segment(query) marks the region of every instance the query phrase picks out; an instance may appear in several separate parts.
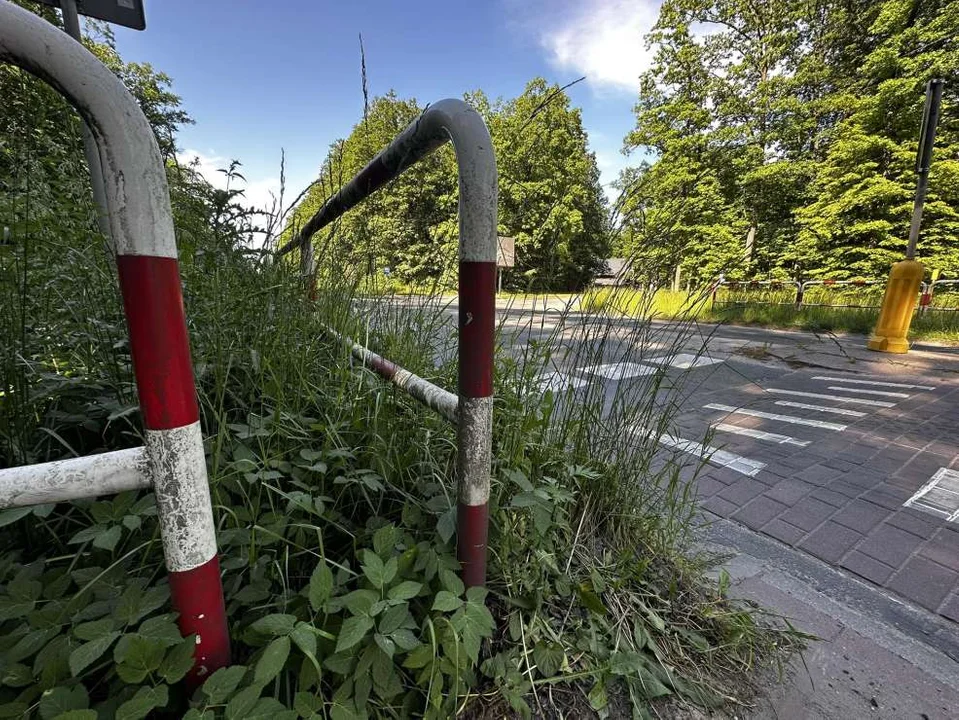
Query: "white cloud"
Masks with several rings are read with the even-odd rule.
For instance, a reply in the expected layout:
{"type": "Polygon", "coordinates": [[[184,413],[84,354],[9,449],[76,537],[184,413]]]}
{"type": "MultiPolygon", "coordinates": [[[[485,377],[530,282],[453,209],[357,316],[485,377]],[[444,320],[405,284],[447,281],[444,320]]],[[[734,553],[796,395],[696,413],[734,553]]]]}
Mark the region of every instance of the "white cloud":
{"type": "Polygon", "coordinates": [[[647,50],[644,36],[656,23],[660,4],[659,0],[582,0],[556,15],[554,24],[539,32],[539,41],[548,52],[550,62],[560,69],[574,71],[587,77],[587,81],[594,86],[627,91],[636,94],[639,83],[638,76],[652,64],[655,51],[647,50]]]}
{"type": "MultiPolygon", "coordinates": [[[[243,205],[251,207],[262,212],[270,211],[274,205],[273,196],[279,196],[280,182],[279,177],[247,178],[244,167],[240,166],[237,170],[246,180],[235,178],[229,181],[231,189],[243,189],[243,198],[238,201],[243,205]]],[[[206,153],[192,149],[187,149],[177,155],[178,162],[184,165],[195,164],[195,168],[210,184],[219,189],[226,189],[228,181],[227,174],[219,171],[228,169],[231,159],[218,155],[214,152],[206,153]]]]}

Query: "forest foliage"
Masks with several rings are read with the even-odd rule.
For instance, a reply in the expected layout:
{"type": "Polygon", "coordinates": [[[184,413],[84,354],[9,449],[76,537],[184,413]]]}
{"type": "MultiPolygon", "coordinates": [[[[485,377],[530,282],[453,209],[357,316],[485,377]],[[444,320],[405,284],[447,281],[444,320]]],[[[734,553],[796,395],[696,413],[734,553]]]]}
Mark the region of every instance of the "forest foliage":
{"type": "Polygon", "coordinates": [[[891,263],[903,257],[915,190],[915,162],[926,82],[935,77],[947,81],[918,255],[928,268],[954,278],[959,270],[959,117],[956,113],[959,84],[959,1],[945,0],[666,0],[648,40],[655,53],[654,65],[641,77],[635,127],[625,140],[626,149],[645,160],[623,174],[617,252],[640,257],[662,283],[678,264],[685,278],[703,282],[724,273],[730,278],[779,277],[879,278],[885,275],[891,263]]]}

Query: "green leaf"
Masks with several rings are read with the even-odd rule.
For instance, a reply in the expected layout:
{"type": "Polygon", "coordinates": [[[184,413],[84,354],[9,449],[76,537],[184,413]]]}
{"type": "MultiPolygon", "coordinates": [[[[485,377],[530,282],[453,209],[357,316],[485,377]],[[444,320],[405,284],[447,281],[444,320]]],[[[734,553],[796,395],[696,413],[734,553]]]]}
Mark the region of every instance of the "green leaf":
{"type": "Polygon", "coordinates": [[[171,616],[159,616],[145,620],[137,630],[137,634],[144,639],[153,641],[165,648],[180,644],[182,637],[176,624],[172,621],[171,616]]]}
{"type": "Polygon", "coordinates": [[[395,529],[393,525],[386,525],[377,530],[373,538],[373,544],[375,552],[382,557],[387,557],[393,552],[395,545],[395,529]]]}
{"type": "Polygon", "coordinates": [[[146,717],[153,709],[164,707],[168,701],[168,689],[166,685],[160,685],[156,687],[141,687],[133,697],[119,706],[115,716],[116,720],[140,720],[146,717]]]}
{"type": "Polygon", "coordinates": [[[256,705],[259,699],[262,689],[262,685],[252,685],[238,692],[228,703],[225,710],[225,716],[227,720],[244,720],[256,705]]]}
{"type": "Polygon", "coordinates": [[[382,651],[387,657],[392,658],[395,651],[395,645],[392,639],[379,633],[374,633],[374,640],[382,651]]]}
{"type": "Polygon", "coordinates": [[[98,533],[93,540],[93,546],[102,549],[112,552],[121,538],[122,534],[122,528],[118,525],[114,525],[98,533]]]}
{"type": "Polygon", "coordinates": [[[46,629],[34,630],[18,640],[14,646],[7,651],[5,655],[5,660],[10,663],[18,662],[32,656],[43,648],[46,643],[58,634],[58,628],[50,628],[46,629]]]}
{"type": "Polygon", "coordinates": [[[219,669],[205,681],[201,689],[202,693],[209,699],[210,704],[221,704],[233,693],[247,671],[247,667],[242,665],[236,665],[219,669]]]}
{"type": "Polygon", "coordinates": [[[565,653],[561,645],[553,643],[547,644],[543,643],[539,643],[534,647],[533,654],[534,661],[541,676],[547,678],[555,676],[563,665],[566,658],[565,653]]]}
{"type": "Polygon", "coordinates": [[[373,591],[365,589],[356,590],[342,597],[342,602],[349,610],[354,615],[365,615],[369,613],[373,605],[378,599],[378,595],[373,591]]]}
{"type": "Polygon", "coordinates": [[[193,666],[195,649],[196,648],[195,635],[192,634],[168,651],[158,669],[158,673],[167,683],[172,684],[181,680],[193,666]]]}
{"type": "Polygon", "coordinates": [[[401,628],[390,634],[390,638],[393,640],[397,647],[404,651],[409,651],[418,646],[420,641],[415,637],[412,631],[406,628],[401,628]]]}
{"type": "Polygon", "coordinates": [[[297,622],[297,618],[293,615],[287,614],[271,614],[257,620],[250,626],[252,630],[267,635],[276,636],[289,635],[292,631],[297,622]]]}
{"type": "Polygon", "coordinates": [[[96,639],[79,646],[70,653],[69,660],[70,671],[74,677],[78,677],[83,670],[102,656],[106,651],[120,635],[121,633],[117,631],[113,631],[96,639]]]}
{"type": "Polygon", "coordinates": [[[338,637],[335,652],[338,653],[353,647],[362,640],[367,633],[374,625],[374,620],[366,615],[359,615],[347,619],[343,624],[338,637]]]}
{"type": "Polygon", "coordinates": [[[417,596],[422,588],[422,583],[408,580],[400,583],[390,589],[387,595],[390,600],[403,601],[409,600],[417,596]]]}
{"type": "Polygon", "coordinates": [[[81,710],[89,707],[89,699],[86,688],[80,683],[71,688],[56,687],[46,691],[42,694],[39,705],[40,716],[45,720],[49,720],[71,710],[81,710]]]}
{"type": "Polygon", "coordinates": [[[465,591],[465,586],[459,576],[454,572],[445,568],[441,568],[438,572],[441,584],[444,588],[458,597],[462,596],[465,591]]]}
{"type": "Polygon", "coordinates": [[[436,594],[432,608],[433,611],[450,612],[459,609],[465,602],[452,593],[444,590],[436,594]]]}
{"type": "Polygon", "coordinates": [[[408,602],[388,608],[379,621],[379,629],[382,634],[390,634],[400,627],[411,617],[408,608],[408,602]]]}
{"type": "Polygon", "coordinates": [[[7,509],[0,513],[0,528],[13,523],[29,514],[32,510],[30,506],[7,509]]]}
{"type": "Polygon", "coordinates": [[[437,531],[443,543],[449,543],[455,533],[456,525],[456,509],[450,509],[442,514],[437,521],[437,531]]]}
{"type": "Polygon", "coordinates": [[[314,611],[319,611],[331,595],[333,587],[333,576],[330,569],[323,559],[317,565],[312,574],[309,583],[308,596],[310,604],[314,611]]]}
{"type": "Polygon", "coordinates": [[[92,641],[107,635],[114,629],[114,622],[112,618],[104,618],[99,620],[83,623],[78,625],[73,628],[73,633],[78,639],[86,641],[92,641]]]}
{"type": "Polygon", "coordinates": [[[114,650],[114,659],[117,663],[116,670],[121,679],[130,684],[137,684],[143,681],[148,674],[158,669],[164,657],[166,646],[162,643],[156,640],[135,635],[127,634],[121,638],[114,650]]]}
{"type": "Polygon", "coordinates": [[[660,697],[672,694],[672,691],[661,682],[646,666],[639,668],[636,674],[636,677],[631,680],[631,684],[636,691],[644,697],[650,700],[660,697]]]}
{"type": "Polygon", "coordinates": [[[433,650],[430,645],[422,644],[415,648],[407,657],[403,663],[403,667],[410,669],[417,669],[425,666],[434,660],[433,650]]]}
{"type": "Polygon", "coordinates": [[[386,582],[385,578],[384,563],[375,552],[368,550],[364,550],[364,558],[362,568],[364,574],[374,587],[378,588],[382,588],[386,582]]]}
{"type": "Polygon", "coordinates": [[[317,649],[317,643],[316,634],[311,626],[303,622],[298,622],[290,636],[294,643],[306,654],[315,658],[317,649]]]}
{"type": "Polygon", "coordinates": [[[267,697],[259,699],[253,709],[243,716],[244,720],[296,720],[297,713],[288,709],[276,699],[271,697],[267,697]]]}
{"type": "Polygon", "coordinates": [[[56,716],[53,720],[98,720],[98,714],[95,710],[87,709],[81,709],[79,710],[71,710],[56,716]]]}
{"type": "Polygon", "coordinates": [[[254,681],[262,686],[270,681],[279,674],[289,655],[291,645],[289,636],[277,637],[267,646],[255,667],[254,674],[254,681]]]}

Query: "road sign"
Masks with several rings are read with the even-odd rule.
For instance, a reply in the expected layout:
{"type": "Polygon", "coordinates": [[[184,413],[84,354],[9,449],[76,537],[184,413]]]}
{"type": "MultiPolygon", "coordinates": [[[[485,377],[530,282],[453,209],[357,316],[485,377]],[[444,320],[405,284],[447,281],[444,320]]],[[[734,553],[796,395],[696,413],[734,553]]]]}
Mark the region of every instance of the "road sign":
{"type": "Polygon", "coordinates": [[[515,266],[515,238],[499,236],[497,239],[497,267],[502,268],[510,268],[515,266]]]}
{"type": "MultiPolygon", "coordinates": [[[[143,4],[143,0],[76,0],[77,10],[79,14],[137,30],[144,30],[146,26],[143,4]]],[[[61,0],[36,0],[40,3],[57,8],[61,7],[61,0]]]]}

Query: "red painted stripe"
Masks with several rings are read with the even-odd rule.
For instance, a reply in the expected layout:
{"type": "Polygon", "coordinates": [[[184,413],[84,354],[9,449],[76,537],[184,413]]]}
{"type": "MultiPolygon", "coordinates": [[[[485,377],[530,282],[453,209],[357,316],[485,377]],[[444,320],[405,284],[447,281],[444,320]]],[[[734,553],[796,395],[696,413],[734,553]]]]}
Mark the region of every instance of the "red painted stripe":
{"type": "Polygon", "coordinates": [[[196,422],[199,418],[177,259],[148,256],[122,255],[117,257],[121,289],[130,335],[131,350],[140,403],[146,427],[153,430],[171,429],[196,422]]]}
{"type": "Polygon", "coordinates": [[[472,262],[462,261],[459,266],[459,391],[462,396],[474,398],[488,397],[492,395],[493,367],[493,352],[495,321],[495,296],[496,266],[494,262],[472,262]]]}
{"type": "Polygon", "coordinates": [[[392,362],[383,358],[374,358],[369,361],[369,366],[380,375],[388,380],[392,380],[395,376],[398,370],[398,366],[392,362]]]}
{"type": "Polygon", "coordinates": [[[168,576],[173,607],[179,613],[178,624],[183,637],[194,633],[199,637],[194,657],[194,666],[185,680],[191,689],[199,686],[213,672],[230,664],[230,642],[227,625],[218,558],[214,556],[211,560],[192,570],[181,572],[170,572],[168,576]]]}
{"type": "Polygon", "coordinates": [[[480,586],[485,585],[486,577],[486,567],[488,524],[488,504],[474,506],[459,504],[457,510],[457,557],[461,564],[462,580],[467,587],[480,586]]]}

